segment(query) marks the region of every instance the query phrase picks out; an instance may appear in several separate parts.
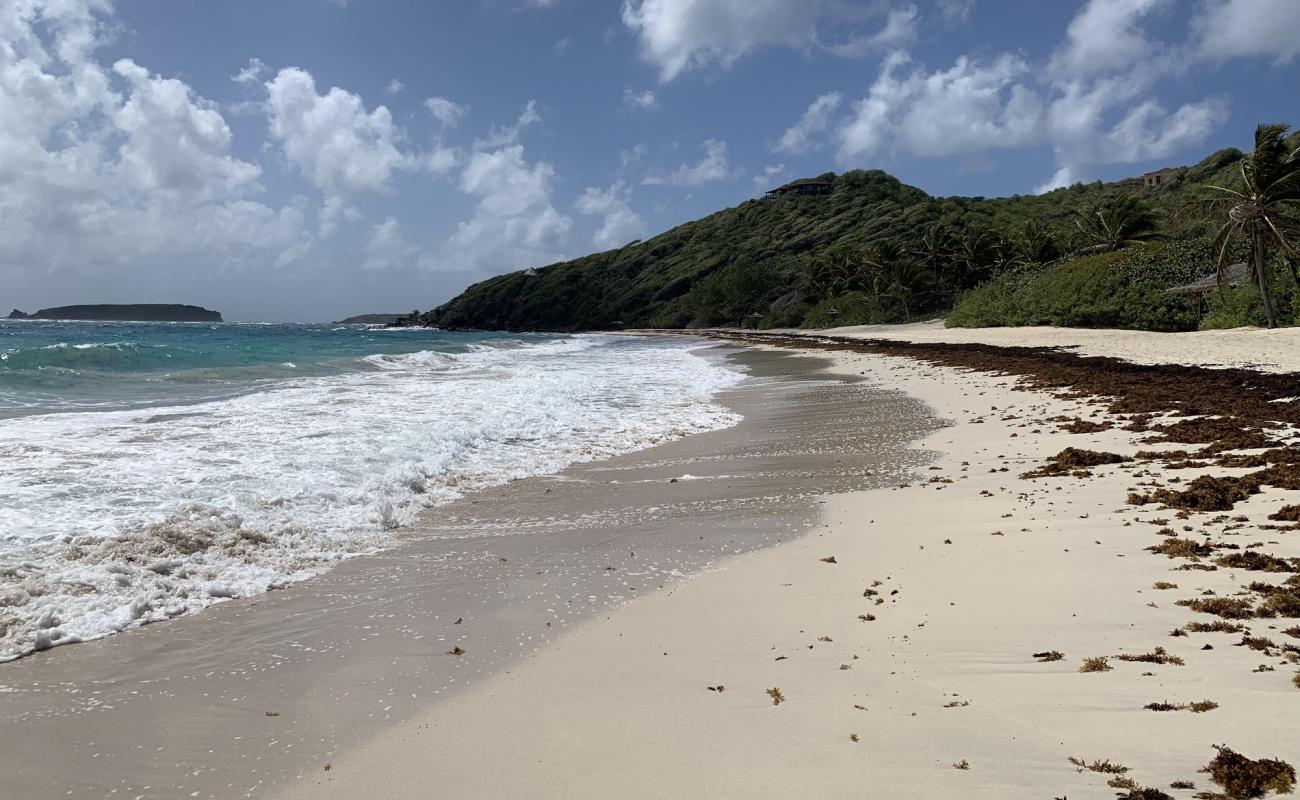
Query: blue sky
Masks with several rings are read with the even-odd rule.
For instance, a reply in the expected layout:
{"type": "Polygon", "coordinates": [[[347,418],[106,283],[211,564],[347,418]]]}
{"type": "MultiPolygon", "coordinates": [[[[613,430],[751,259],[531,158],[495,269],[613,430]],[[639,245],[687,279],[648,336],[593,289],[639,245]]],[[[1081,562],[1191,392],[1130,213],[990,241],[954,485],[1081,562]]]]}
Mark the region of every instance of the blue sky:
{"type": "Polygon", "coordinates": [[[854,168],[882,168],[934,194],[1007,195],[1194,161],[1220,146],[1246,146],[1256,122],[1294,119],[1300,45],[1300,3],[1293,0],[1091,0],[1077,3],[988,0],[265,0],[4,0],[0,5],[0,232],[0,263],[9,305],[27,309],[73,302],[193,302],[220,309],[233,319],[321,320],[362,312],[428,308],[489,275],[620,245],[742,201],[791,178],[854,168]]]}

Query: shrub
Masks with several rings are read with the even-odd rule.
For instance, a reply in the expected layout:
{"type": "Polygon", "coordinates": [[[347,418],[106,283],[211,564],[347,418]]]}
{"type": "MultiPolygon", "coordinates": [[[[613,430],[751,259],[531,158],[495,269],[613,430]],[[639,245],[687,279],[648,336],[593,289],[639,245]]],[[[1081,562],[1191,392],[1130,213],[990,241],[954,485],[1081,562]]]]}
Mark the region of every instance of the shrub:
{"type": "Polygon", "coordinates": [[[946,320],[949,327],[977,327],[1042,325],[1120,328],[1165,331],[1196,330],[1199,315],[1196,300],[1166,294],[1163,289],[1187,277],[1188,270],[1173,270],[1167,274],[1148,264],[1131,263],[1140,253],[1161,252],[1160,246],[1145,246],[1071,260],[1051,267],[1009,271],[972,290],[959,301],[946,320]]]}

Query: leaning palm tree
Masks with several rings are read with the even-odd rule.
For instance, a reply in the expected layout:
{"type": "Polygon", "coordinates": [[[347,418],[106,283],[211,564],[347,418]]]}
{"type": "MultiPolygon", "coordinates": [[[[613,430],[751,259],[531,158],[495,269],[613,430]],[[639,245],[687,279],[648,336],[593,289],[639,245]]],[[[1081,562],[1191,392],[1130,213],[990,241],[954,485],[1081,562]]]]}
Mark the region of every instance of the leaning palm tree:
{"type": "Polygon", "coordinates": [[[1060,253],[1051,228],[1047,223],[1037,219],[1030,219],[1013,232],[1008,241],[1010,260],[1013,265],[1045,264],[1059,258],[1060,253]]]}
{"type": "Polygon", "coordinates": [[[890,263],[884,277],[882,297],[897,301],[903,310],[906,322],[912,322],[912,310],[917,300],[929,292],[935,277],[925,265],[907,256],[903,255],[890,263]]]}
{"type": "Polygon", "coordinates": [[[1135,195],[1125,195],[1107,206],[1099,206],[1076,214],[1075,223],[1086,245],[1079,252],[1115,251],[1132,244],[1145,242],[1160,238],[1156,214],[1148,204],[1135,195]]]}
{"type": "Polygon", "coordinates": [[[1004,243],[999,235],[990,229],[969,225],[962,230],[956,241],[956,251],[953,265],[957,273],[955,281],[959,288],[966,289],[972,288],[982,282],[999,269],[1003,262],[1003,253],[1004,243]]]}
{"type": "Polygon", "coordinates": [[[1206,186],[1210,195],[1191,204],[1226,214],[1227,219],[1217,232],[1213,245],[1219,282],[1223,282],[1223,271],[1232,239],[1238,235],[1246,240],[1250,248],[1252,276],[1258,285],[1270,329],[1276,325],[1268,284],[1267,263],[1273,253],[1280,252],[1295,274],[1300,257],[1300,218],[1297,213],[1300,202],[1300,148],[1288,147],[1286,141],[1287,125],[1267,124],[1256,127],[1254,149],[1240,160],[1241,181],[1239,187],[1206,186]]]}

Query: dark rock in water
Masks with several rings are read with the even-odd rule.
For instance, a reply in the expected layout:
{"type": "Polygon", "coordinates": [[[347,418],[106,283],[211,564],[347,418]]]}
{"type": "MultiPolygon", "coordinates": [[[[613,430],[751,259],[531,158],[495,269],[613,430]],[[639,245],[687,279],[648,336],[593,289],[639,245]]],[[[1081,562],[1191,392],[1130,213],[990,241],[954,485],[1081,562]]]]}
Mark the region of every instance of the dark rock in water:
{"type": "Polygon", "coordinates": [[[147,321],[188,322],[223,322],[222,315],[218,312],[192,305],[170,304],[99,304],[95,305],[74,305],[42,309],[32,314],[26,314],[16,309],[11,312],[9,319],[100,321],[147,321]]]}
{"type": "Polygon", "coordinates": [[[390,314],[376,313],[374,314],[364,314],[353,316],[334,322],[333,324],[363,324],[392,325],[407,315],[403,314],[390,314]]]}

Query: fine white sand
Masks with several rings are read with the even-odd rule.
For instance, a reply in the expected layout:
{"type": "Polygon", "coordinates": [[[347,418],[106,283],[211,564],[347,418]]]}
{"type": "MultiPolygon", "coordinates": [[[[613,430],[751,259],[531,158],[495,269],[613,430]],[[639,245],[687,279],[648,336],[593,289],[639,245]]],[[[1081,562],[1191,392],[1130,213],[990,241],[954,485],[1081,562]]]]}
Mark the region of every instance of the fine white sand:
{"type": "Polygon", "coordinates": [[[1003,328],[944,328],[942,320],[901,325],[850,326],[818,331],[830,335],[923,342],[976,343],[1004,346],[1042,346],[1070,348],[1083,355],[1110,356],[1142,364],[1189,363],[1217,367],[1244,367],[1263,371],[1300,372],[1300,327],[1271,330],[1255,328],[1177,333],[1165,333],[1119,330],[1042,327],[1003,328]]]}
{"type": "MultiPolygon", "coordinates": [[[[1173,514],[1123,503],[1139,468],[1097,467],[1095,478],[1018,479],[1018,475],[1068,446],[1133,453],[1139,435],[1118,430],[1072,436],[1041,420],[1058,414],[1096,419],[1098,407],[1011,389],[1011,380],[874,355],[836,355],[836,367],[913,394],[953,423],[923,442],[937,460],[909,486],[827,498],[821,526],[795,542],[727,560],[713,571],[676,583],[579,627],[508,673],[500,674],[333,760],[329,769],[302,776],[287,798],[695,798],[701,797],[934,798],[1113,798],[1107,775],[1077,771],[1067,757],[1126,764],[1129,778],[1188,799],[1193,791],[1170,789],[1173,780],[1194,780],[1198,791],[1214,788],[1198,770],[1223,743],[1250,757],[1276,757],[1300,765],[1294,664],[1236,645],[1241,635],[1199,634],[1175,638],[1168,632],[1199,616],[1174,604],[1207,588],[1226,594],[1260,574],[1176,571],[1179,562],[1143,550],[1160,539],[1152,519],[1173,514]],[[1158,646],[1187,661],[1184,666],[1116,661],[1114,655],[1148,653],[1158,646]],[[1218,701],[1208,713],[1143,711],[1148,702],[1218,701]],[[1109,672],[1079,673],[1084,657],[1111,656],[1109,672]],[[1066,654],[1061,661],[1038,663],[1031,654],[1052,649],[1066,654]],[[779,688],[786,701],[773,706],[770,688],[779,688]],[[1156,591],[1154,581],[1171,581],[1180,588],[1156,591]]],[[[1203,350],[1149,342],[1146,336],[1038,331],[957,332],[912,325],[912,333],[1007,344],[1082,344],[1088,352],[1170,360],[1170,354],[1215,363],[1292,363],[1296,355],[1255,334],[1189,335],[1203,350]]],[[[1267,553],[1300,556],[1300,534],[1223,529],[1195,517],[1186,523],[1246,542],[1269,541],[1267,553]]],[[[1299,493],[1272,490],[1237,506],[1254,524],[1299,493]]],[[[1279,630],[1296,621],[1255,620],[1252,633],[1295,644],[1279,630]]]]}

